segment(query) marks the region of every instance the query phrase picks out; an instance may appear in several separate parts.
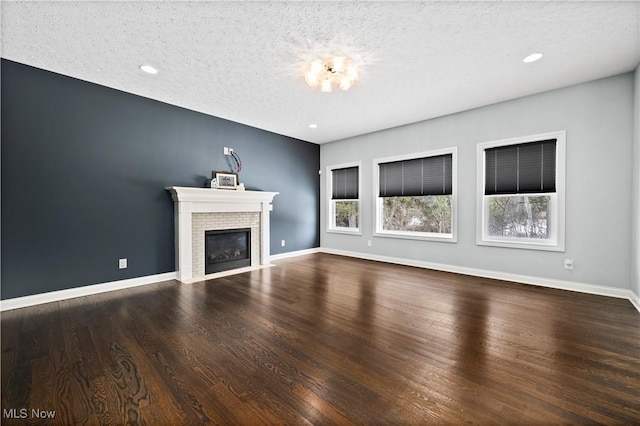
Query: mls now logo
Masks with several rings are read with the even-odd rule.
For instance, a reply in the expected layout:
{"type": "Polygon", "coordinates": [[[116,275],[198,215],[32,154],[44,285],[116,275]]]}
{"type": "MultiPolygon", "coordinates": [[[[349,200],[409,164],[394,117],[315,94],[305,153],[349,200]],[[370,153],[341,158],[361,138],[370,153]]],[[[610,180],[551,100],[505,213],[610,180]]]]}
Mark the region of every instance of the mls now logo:
{"type": "Polygon", "coordinates": [[[4,419],[25,419],[29,418],[44,419],[51,419],[55,418],[56,413],[55,411],[51,411],[36,409],[32,409],[30,413],[29,410],[25,408],[12,408],[10,409],[3,409],[2,413],[4,419]]]}

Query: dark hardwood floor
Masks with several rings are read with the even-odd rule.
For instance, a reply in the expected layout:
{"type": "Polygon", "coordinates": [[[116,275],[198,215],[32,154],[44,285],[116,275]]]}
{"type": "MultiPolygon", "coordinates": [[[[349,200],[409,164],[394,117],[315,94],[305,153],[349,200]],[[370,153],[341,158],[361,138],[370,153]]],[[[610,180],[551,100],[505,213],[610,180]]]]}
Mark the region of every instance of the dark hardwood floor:
{"type": "Polygon", "coordinates": [[[174,281],[16,310],[2,313],[2,424],[132,424],[167,425],[212,423],[227,424],[454,424],[465,422],[481,424],[640,424],[640,315],[628,301],[322,254],[316,254],[276,262],[274,267],[186,286],[174,281]],[[37,414],[45,417],[55,411],[54,420],[38,419],[37,414]],[[27,419],[8,419],[25,414],[27,419]]]}

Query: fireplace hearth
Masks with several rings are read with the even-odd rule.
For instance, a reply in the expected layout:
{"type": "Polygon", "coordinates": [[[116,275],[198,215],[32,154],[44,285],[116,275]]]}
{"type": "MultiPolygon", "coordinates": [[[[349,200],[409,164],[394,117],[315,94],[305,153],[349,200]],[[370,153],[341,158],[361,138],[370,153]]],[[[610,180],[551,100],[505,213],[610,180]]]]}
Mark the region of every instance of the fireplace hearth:
{"type": "Polygon", "coordinates": [[[251,228],[214,230],[205,231],[205,274],[209,274],[244,267],[251,266],[251,228]]]}

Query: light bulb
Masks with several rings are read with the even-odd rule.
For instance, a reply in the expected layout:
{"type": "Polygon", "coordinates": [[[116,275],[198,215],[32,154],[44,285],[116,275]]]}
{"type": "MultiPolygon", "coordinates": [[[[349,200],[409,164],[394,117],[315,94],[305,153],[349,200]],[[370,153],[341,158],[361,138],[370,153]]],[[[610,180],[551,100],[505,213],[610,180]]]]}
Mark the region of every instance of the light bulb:
{"type": "Polygon", "coordinates": [[[539,53],[534,53],[530,55],[523,59],[523,62],[527,63],[531,63],[536,61],[542,58],[543,54],[539,53]]]}
{"type": "Polygon", "coordinates": [[[158,72],[158,70],[152,66],[150,65],[140,65],[139,68],[143,71],[149,74],[157,74],[158,72]]]}

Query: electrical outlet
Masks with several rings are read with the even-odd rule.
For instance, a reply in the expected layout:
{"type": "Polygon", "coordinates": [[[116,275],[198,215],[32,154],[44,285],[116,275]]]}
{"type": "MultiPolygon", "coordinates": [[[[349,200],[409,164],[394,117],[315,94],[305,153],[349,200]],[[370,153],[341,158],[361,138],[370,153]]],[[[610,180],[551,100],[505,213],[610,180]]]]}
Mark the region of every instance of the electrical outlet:
{"type": "Polygon", "coordinates": [[[225,156],[227,156],[231,155],[232,150],[229,149],[231,148],[225,147],[224,147],[223,151],[225,156]]]}
{"type": "Polygon", "coordinates": [[[372,246],[372,242],[373,241],[369,240],[368,239],[367,244],[370,248],[372,246]]]}
{"type": "Polygon", "coordinates": [[[120,258],[118,262],[119,269],[126,269],[128,266],[127,262],[127,258],[120,258]]]}
{"type": "Polygon", "coordinates": [[[281,240],[281,245],[283,248],[286,244],[286,241],[284,240],[285,239],[281,240]]]}
{"type": "Polygon", "coordinates": [[[571,270],[574,268],[574,263],[573,259],[569,258],[565,258],[564,261],[564,269],[571,270]]]}

